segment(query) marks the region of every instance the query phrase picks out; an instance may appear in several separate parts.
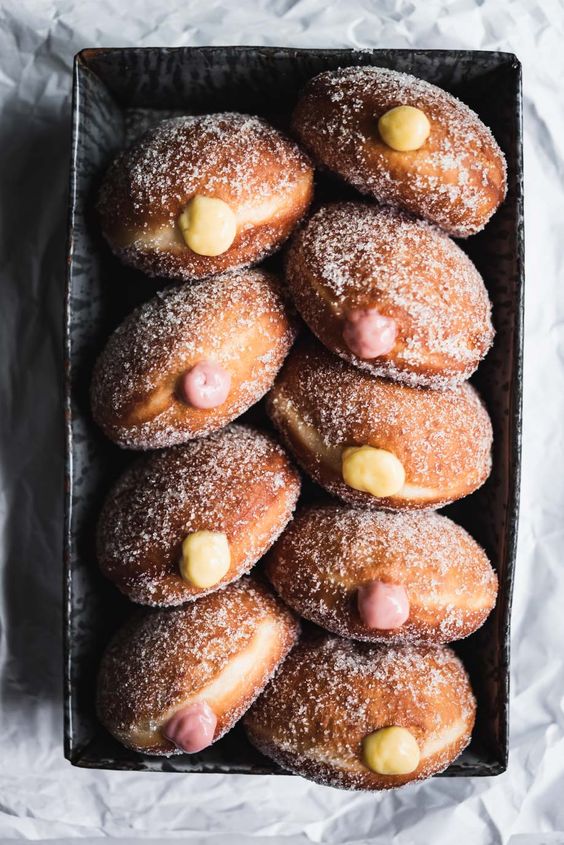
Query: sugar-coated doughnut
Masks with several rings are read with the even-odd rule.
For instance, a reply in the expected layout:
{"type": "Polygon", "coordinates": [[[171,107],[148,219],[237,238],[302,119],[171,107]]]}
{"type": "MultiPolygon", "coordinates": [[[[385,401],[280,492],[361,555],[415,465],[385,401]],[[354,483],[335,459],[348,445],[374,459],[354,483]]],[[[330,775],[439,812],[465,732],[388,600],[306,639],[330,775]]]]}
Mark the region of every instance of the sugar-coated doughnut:
{"type": "Polygon", "coordinates": [[[268,398],[268,411],[283,439],[307,473],[331,493],[351,504],[375,509],[398,510],[405,508],[425,508],[442,506],[475,491],[487,478],[491,468],[492,427],[487,411],[474,388],[465,382],[445,391],[414,388],[371,376],[335,357],[317,342],[309,340],[293,348],[268,398]]]}
{"type": "Polygon", "coordinates": [[[102,572],[134,602],[155,606],[179,605],[222,587],[249,571],[275,540],[290,519],[300,491],[299,476],[282,449],[270,436],[246,426],[234,425],[206,438],[144,456],[127,469],[111,491],[102,510],[97,531],[97,553],[102,572]]]}
{"type": "Polygon", "coordinates": [[[357,509],[337,504],[321,504],[302,508],[268,554],[267,575],[281,598],[302,616],[339,635],[365,641],[394,643],[417,642],[446,643],[466,637],[482,625],[496,603],[497,578],[483,550],[464,529],[444,516],[429,512],[386,513],[357,509]]]}
{"type": "Polygon", "coordinates": [[[346,789],[375,790],[394,788],[415,780],[420,780],[444,770],[469,743],[475,719],[475,702],[465,670],[453,652],[446,647],[412,645],[379,647],[327,635],[321,638],[302,641],[287,658],[279,672],[245,716],[244,723],[251,743],[286,769],[320,783],[346,789]]]}
{"type": "Polygon", "coordinates": [[[229,731],[258,695],[294,644],[300,628],[293,614],[262,585],[250,578],[244,578],[225,589],[182,608],[137,613],[114,637],[103,656],[98,679],[97,710],[101,722],[126,747],[145,754],[168,755],[201,751],[229,731]]]}
{"type": "Polygon", "coordinates": [[[490,131],[470,108],[445,91],[423,80],[385,68],[369,67],[351,67],[320,74],[308,83],[297,105],[293,118],[293,127],[299,139],[318,161],[338,174],[361,192],[388,204],[397,205],[440,226],[453,235],[463,237],[471,235],[482,229],[504,198],[506,190],[506,166],[504,157],[490,131]]]}
{"type": "Polygon", "coordinates": [[[282,244],[305,212],[312,197],[313,169],[306,156],[295,143],[261,119],[236,112],[206,115],[178,117],[161,122],[116,159],[106,175],[99,195],[98,210],[104,234],[114,252],[125,262],[153,276],[189,281],[257,262],[282,244]]]}
{"type": "Polygon", "coordinates": [[[91,389],[92,414],[108,437],[122,447],[137,449],[159,448],[185,442],[223,427],[259,400],[270,387],[295,337],[295,328],[289,316],[276,278],[261,270],[243,270],[221,275],[196,285],[186,285],[166,290],[132,312],[111,336],[95,366],[91,389]]]}
{"type": "Polygon", "coordinates": [[[296,306],[309,327],[329,349],[351,363],[374,374],[417,386],[443,387],[468,378],[491,346],[493,335],[489,298],[481,276],[465,253],[445,234],[431,225],[392,208],[348,202],[327,205],[320,208],[295,237],[287,259],[286,276],[296,306]]]}

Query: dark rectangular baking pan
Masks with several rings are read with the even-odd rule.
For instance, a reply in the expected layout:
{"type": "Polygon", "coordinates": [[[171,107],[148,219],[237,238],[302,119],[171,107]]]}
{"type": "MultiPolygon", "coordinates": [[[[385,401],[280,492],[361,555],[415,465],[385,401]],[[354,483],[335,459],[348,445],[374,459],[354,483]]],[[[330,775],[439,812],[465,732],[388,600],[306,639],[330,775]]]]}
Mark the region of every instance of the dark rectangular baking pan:
{"type": "MultiPolygon", "coordinates": [[[[280,770],[250,747],[239,727],[201,755],[153,758],[129,752],[112,739],[96,721],[94,710],[95,680],[101,649],[131,608],[98,571],[94,553],[94,529],[100,503],[111,482],[132,457],[106,441],[90,420],[87,389],[94,360],[110,332],[130,309],[154,293],[155,284],[118,263],[101,239],[91,208],[101,173],[116,152],[165,111],[193,113],[233,110],[263,115],[284,127],[303,82],[322,70],[351,65],[378,65],[412,73],[449,90],[470,105],[493,131],[508,160],[508,198],[483,232],[462,244],[484,275],[494,306],[496,343],[475,378],[493,418],[495,437],[493,476],[478,493],[447,510],[484,545],[500,578],[498,607],[481,631],[457,646],[470,672],[479,702],[478,718],[472,744],[445,773],[450,776],[495,775],[506,769],[508,752],[509,623],[517,528],[521,426],[523,290],[523,242],[521,68],[511,53],[407,50],[353,51],[239,47],[163,49],[95,49],[82,51],[75,59],[66,320],[66,411],[67,421],[65,560],[65,756],[76,766],[113,769],[250,773],[274,773],[280,770]]],[[[321,179],[320,190],[334,196],[342,189],[321,179]]]]}

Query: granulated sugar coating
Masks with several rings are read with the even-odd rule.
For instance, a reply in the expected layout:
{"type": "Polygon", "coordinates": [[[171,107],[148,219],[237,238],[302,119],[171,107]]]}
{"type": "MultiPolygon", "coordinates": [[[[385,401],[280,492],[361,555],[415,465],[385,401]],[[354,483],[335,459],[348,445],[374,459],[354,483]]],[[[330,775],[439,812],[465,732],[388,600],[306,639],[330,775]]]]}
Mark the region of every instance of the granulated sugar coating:
{"type": "Polygon", "coordinates": [[[158,448],[177,444],[218,429],[240,415],[261,398],[271,385],[295,338],[295,326],[288,315],[281,288],[273,276],[259,269],[227,273],[198,284],[168,288],[132,312],[110,337],[95,367],[91,390],[93,416],[109,437],[123,447],[139,449],[158,448]],[[231,387],[225,403],[211,410],[198,410],[183,403],[177,393],[177,381],[184,372],[201,360],[211,360],[221,364],[231,376],[231,387]]]}
{"type": "Polygon", "coordinates": [[[300,615],[335,633],[361,640],[394,643],[426,641],[446,643],[468,636],[482,624],[495,604],[497,589],[497,578],[484,552],[466,531],[446,517],[434,513],[420,512],[392,514],[362,510],[335,504],[308,506],[300,510],[268,555],[267,574],[279,594],[300,615]],[[398,630],[377,630],[369,628],[360,617],[357,604],[358,588],[375,580],[404,586],[409,600],[409,618],[398,630]]]}
{"type": "MultiPolygon", "coordinates": [[[[382,632],[387,648],[325,634],[307,639],[298,646],[245,719],[251,741],[283,767],[322,783],[353,789],[388,789],[444,770],[470,741],[476,705],[462,664],[450,650],[434,645],[466,636],[484,621],[495,600],[497,581],[485,555],[464,530],[439,515],[366,511],[438,507],[473,491],[487,479],[491,464],[492,423],[476,391],[465,382],[493,342],[490,303],[480,275],[466,256],[439,228],[464,238],[482,228],[505,196],[505,160],[490,132],[470,109],[442,90],[404,74],[366,66],[321,74],[309,83],[294,115],[294,131],[316,160],[385,206],[343,203],[321,208],[296,239],[288,263],[288,277],[298,308],[316,335],[344,361],[309,340],[294,350],[269,399],[270,416],[304,469],[330,492],[360,508],[331,505],[303,512],[271,553],[267,571],[281,596],[305,617],[345,637],[371,640],[355,604],[359,585],[376,578],[405,585],[411,613],[401,632],[382,632]],[[391,452],[405,471],[405,483],[399,493],[380,499],[343,482],[343,448],[365,445],[391,452]],[[343,324],[350,309],[376,307],[398,321],[398,339],[392,355],[378,362],[356,358],[343,343],[343,324]],[[361,743],[373,731],[395,724],[411,731],[422,756],[417,770],[408,776],[383,776],[366,767],[361,743]],[[401,103],[423,109],[431,124],[430,139],[416,152],[399,153],[384,144],[377,129],[379,115],[401,103]]],[[[192,283],[162,292],[134,312],[114,333],[96,366],[92,390],[93,413],[107,435],[124,448],[161,449],[133,465],[111,490],[98,524],[97,547],[101,569],[130,600],[156,607],[186,606],[137,616],[112,642],[102,662],[97,706],[102,722],[128,747],[156,754],[178,753],[161,732],[170,714],[213,684],[219,701],[216,740],[232,726],[261,691],[297,638],[298,624],[290,610],[245,575],[289,524],[301,484],[283,449],[267,435],[230,422],[267,393],[296,335],[278,284],[261,271],[240,271],[278,249],[305,215],[313,194],[313,168],[298,146],[260,118],[226,113],[164,120],[114,161],[100,191],[98,209],[105,238],[120,259],[151,276],[192,283]],[[182,540],[195,531],[221,532],[229,545],[230,569],[211,588],[197,588],[180,575],[182,540]],[[195,195],[223,200],[235,235],[221,254],[208,256],[187,235],[195,195]],[[179,399],[179,380],[199,361],[210,361],[229,372],[231,388],[223,410],[193,409],[179,399]]]]}
{"type": "Polygon", "coordinates": [[[98,559],[103,572],[133,601],[154,606],[181,604],[227,584],[251,568],[270,546],[288,522],[299,495],[300,480],[281,447],[269,436],[246,426],[233,425],[202,440],[154,453],[134,463],[114,486],[106,501],[99,521],[97,543],[98,559]],[[226,533],[230,545],[231,567],[220,583],[209,590],[197,589],[183,580],[179,568],[181,545],[187,534],[198,530],[206,530],[226,533]]]}
{"type": "Polygon", "coordinates": [[[307,340],[293,348],[269,397],[268,408],[271,418],[296,457],[310,475],[331,493],[354,505],[376,509],[391,509],[437,507],[468,494],[484,483],[491,469],[492,426],[487,412],[476,390],[466,382],[446,391],[414,388],[374,377],[342,361],[313,340],[307,340]],[[392,452],[402,463],[406,476],[404,487],[395,496],[381,499],[347,486],[341,477],[343,447],[367,445],[392,452]]]}
{"type": "Polygon", "coordinates": [[[126,262],[150,274],[187,281],[258,261],[282,243],[305,212],[312,195],[313,170],[308,158],[294,142],[260,118],[238,113],[175,117],[161,122],[115,160],[107,174],[99,194],[98,209],[103,230],[114,251],[126,262]],[[221,199],[230,206],[237,218],[237,234],[231,247],[223,254],[214,257],[194,254],[184,243],[176,221],[186,204],[195,194],[221,199]]]}
{"type": "Polygon", "coordinates": [[[263,688],[297,637],[298,625],[292,614],[261,585],[249,578],[244,578],[223,591],[176,610],[138,613],[116,635],[105,652],[99,674],[97,709],[102,722],[120,740],[131,746],[148,745],[150,753],[181,753],[160,734],[159,728],[169,713],[207,687],[228,668],[230,662],[253,644],[253,639],[264,624],[270,625],[267,646],[262,653],[262,665],[252,667],[246,680],[238,676],[222,683],[221,691],[209,696],[215,707],[218,724],[214,741],[229,730],[263,688]]]}
{"type": "Polygon", "coordinates": [[[490,302],[483,280],[469,258],[450,238],[434,226],[391,208],[348,202],[328,205],[318,210],[297,235],[290,249],[286,266],[286,277],[298,309],[311,329],[326,346],[349,362],[378,376],[384,376],[415,386],[444,387],[469,377],[491,345],[493,337],[490,302]],[[379,313],[396,320],[397,334],[393,349],[387,354],[371,360],[364,360],[353,354],[343,339],[343,331],[348,314],[355,309],[375,308],[379,313]]]}
{"type": "Polygon", "coordinates": [[[475,702],[463,665],[450,649],[434,646],[403,646],[377,647],[327,635],[300,643],[289,656],[278,674],[246,715],[244,721],[250,740],[284,768],[323,784],[350,789],[384,789],[396,787],[415,779],[422,779],[445,769],[469,742],[475,715],[475,702]],[[374,730],[394,725],[404,727],[414,735],[421,753],[420,765],[412,774],[401,776],[385,776],[369,770],[362,759],[362,740],[374,730]]]}
{"type": "Polygon", "coordinates": [[[175,218],[182,193],[188,196],[197,191],[203,179],[210,195],[219,195],[227,189],[232,197],[240,200],[248,198],[251,182],[253,195],[265,199],[275,190],[284,192],[292,188],[296,181],[295,173],[307,173],[310,168],[308,159],[293,142],[261,118],[243,114],[226,112],[219,114],[177,117],[163,121],[148,131],[140,141],[119,156],[101,190],[99,198],[99,209],[102,214],[111,214],[121,224],[145,225],[148,221],[175,218]],[[115,203],[124,200],[120,189],[126,188],[130,199],[124,209],[116,209],[115,203]],[[278,160],[279,166],[275,169],[265,167],[265,148],[268,159],[278,160]],[[200,160],[189,155],[191,144],[202,153],[200,160]],[[254,185],[253,175],[259,169],[262,179],[254,185]]]}
{"type": "Polygon", "coordinates": [[[335,171],[360,191],[386,203],[398,205],[419,216],[430,220],[456,236],[465,237],[481,230],[506,195],[506,166],[504,157],[490,131],[472,110],[447,92],[425,81],[403,73],[376,67],[351,67],[320,74],[308,83],[294,113],[293,126],[298,137],[315,158],[328,168],[335,171]],[[431,124],[431,135],[419,150],[398,153],[380,139],[377,126],[381,114],[399,105],[409,105],[423,110],[431,124]]]}

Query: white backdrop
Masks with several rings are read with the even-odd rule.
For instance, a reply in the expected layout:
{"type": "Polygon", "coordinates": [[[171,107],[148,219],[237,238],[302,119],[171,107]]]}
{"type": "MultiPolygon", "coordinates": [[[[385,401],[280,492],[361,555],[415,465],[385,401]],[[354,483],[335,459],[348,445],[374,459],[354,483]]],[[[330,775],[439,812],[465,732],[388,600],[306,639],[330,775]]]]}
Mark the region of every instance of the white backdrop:
{"type": "Polygon", "coordinates": [[[0,273],[0,412],[2,467],[0,510],[4,591],[1,598],[0,838],[177,837],[205,843],[353,843],[378,842],[451,844],[531,843],[564,842],[564,388],[564,4],[547,0],[384,0],[380,1],[266,0],[262,2],[78,0],[0,1],[0,273]],[[498,49],[515,52],[524,65],[527,277],[524,458],[519,552],[513,618],[511,758],[508,773],[492,779],[438,780],[382,796],[338,792],[294,778],[96,772],[74,769],[63,759],[60,658],[62,501],[61,344],[71,71],[73,53],[87,46],[168,46],[220,44],[498,49]]]}

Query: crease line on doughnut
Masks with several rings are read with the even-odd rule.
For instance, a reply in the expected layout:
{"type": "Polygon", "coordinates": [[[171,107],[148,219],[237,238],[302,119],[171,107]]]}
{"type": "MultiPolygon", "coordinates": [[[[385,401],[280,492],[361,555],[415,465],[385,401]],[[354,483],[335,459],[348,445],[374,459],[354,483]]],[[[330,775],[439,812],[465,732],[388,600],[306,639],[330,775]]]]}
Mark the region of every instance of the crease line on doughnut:
{"type": "MultiPolygon", "coordinates": [[[[341,473],[341,464],[342,454],[347,445],[330,446],[325,443],[316,428],[299,416],[297,411],[291,400],[280,393],[275,401],[279,405],[284,405],[284,413],[290,428],[295,436],[309,449],[322,456],[321,460],[337,472],[341,473]]],[[[406,482],[393,498],[408,498],[414,500],[420,499],[422,500],[439,495],[440,491],[434,488],[413,485],[406,482]]]]}

